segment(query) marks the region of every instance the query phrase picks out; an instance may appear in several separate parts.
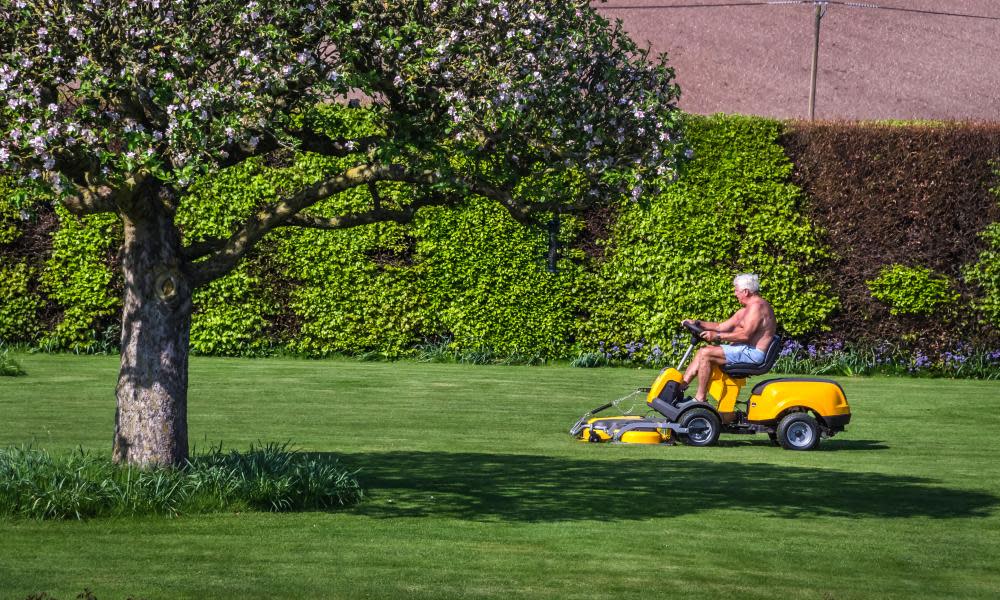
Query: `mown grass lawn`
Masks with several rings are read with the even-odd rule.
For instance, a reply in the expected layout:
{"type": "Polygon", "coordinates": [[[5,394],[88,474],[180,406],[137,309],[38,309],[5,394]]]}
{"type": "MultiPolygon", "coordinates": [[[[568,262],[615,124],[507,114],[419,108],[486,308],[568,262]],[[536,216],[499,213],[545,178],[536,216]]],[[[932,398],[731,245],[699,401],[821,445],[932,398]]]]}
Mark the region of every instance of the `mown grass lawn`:
{"type": "MultiPolygon", "coordinates": [[[[848,431],[806,454],[772,448],[765,437],[726,437],[714,448],[615,446],[576,443],[565,432],[582,412],[652,381],[653,370],[498,367],[338,361],[196,359],[192,361],[189,409],[190,437],[196,448],[216,445],[245,449],[254,441],[292,441],[301,449],[326,453],[356,467],[370,497],[361,505],[344,511],[288,514],[257,513],[62,522],[0,520],[0,598],[20,598],[43,591],[64,600],[89,587],[98,598],[512,598],[1000,598],[1000,383],[919,379],[841,379],[856,415],[848,431]]],[[[111,452],[117,358],[19,355],[28,377],[0,378],[0,445],[25,444],[65,453],[79,447],[111,452]]]]}

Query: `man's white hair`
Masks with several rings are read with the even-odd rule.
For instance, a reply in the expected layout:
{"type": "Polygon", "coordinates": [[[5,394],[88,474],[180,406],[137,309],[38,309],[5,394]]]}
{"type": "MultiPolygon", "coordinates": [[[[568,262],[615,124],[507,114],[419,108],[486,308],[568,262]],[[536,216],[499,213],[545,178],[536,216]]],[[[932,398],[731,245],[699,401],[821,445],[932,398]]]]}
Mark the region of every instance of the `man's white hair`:
{"type": "Polygon", "coordinates": [[[755,274],[739,274],[733,279],[733,284],[736,289],[744,289],[749,291],[754,294],[759,293],[759,276],[755,274]]]}

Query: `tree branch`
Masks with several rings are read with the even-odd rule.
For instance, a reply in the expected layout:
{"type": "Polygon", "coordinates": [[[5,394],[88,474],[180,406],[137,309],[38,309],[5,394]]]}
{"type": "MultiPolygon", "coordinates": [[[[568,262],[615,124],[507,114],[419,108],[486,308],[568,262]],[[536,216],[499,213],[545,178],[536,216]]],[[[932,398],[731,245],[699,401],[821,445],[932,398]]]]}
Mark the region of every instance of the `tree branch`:
{"type": "Polygon", "coordinates": [[[221,249],[226,244],[227,238],[211,238],[206,240],[195,242],[186,247],[182,248],[181,253],[183,258],[188,261],[195,261],[221,249]]]}
{"type": "Polygon", "coordinates": [[[330,156],[342,157],[354,153],[360,152],[364,153],[375,147],[384,140],[381,136],[368,136],[356,139],[339,138],[335,140],[313,131],[304,131],[292,133],[301,143],[300,150],[330,156]]]}
{"type": "Polygon", "coordinates": [[[187,261],[194,261],[208,256],[205,260],[190,265],[191,282],[195,286],[203,285],[230,272],[244,255],[269,232],[276,228],[289,226],[333,230],[389,221],[404,223],[411,222],[419,209],[428,206],[454,204],[463,192],[476,194],[495,201],[502,205],[516,221],[524,225],[532,225],[535,213],[552,212],[561,206],[559,202],[533,203],[528,204],[518,201],[512,194],[485,181],[476,179],[449,178],[432,171],[412,172],[400,165],[361,165],[302,190],[290,198],[269,205],[251,217],[227,239],[211,239],[192,244],[182,251],[187,261]],[[382,208],[381,203],[367,212],[328,217],[299,214],[305,209],[328,197],[354,187],[373,184],[379,181],[397,181],[423,185],[432,184],[446,184],[456,188],[459,192],[430,194],[415,200],[405,207],[394,209],[382,208]]]}
{"type": "Polygon", "coordinates": [[[495,187],[485,182],[476,180],[460,180],[460,183],[470,191],[487,198],[496,201],[506,208],[514,220],[523,225],[527,225],[531,224],[531,218],[533,213],[538,212],[532,205],[528,205],[518,201],[513,195],[506,191],[495,187]]]}
{"type": "Polygon", "coordinates": [[[270,231],[285,224],[302,210],[322,200],[347,189],[377,181],[397,181],[415,183],[429,183],[433,178],[433,174],[410,172],[400,165],[361,165],[302,190],[290,198],[269,205],[251,217],[212,253],[211,247],[203,243],[191,246],[183,253],[194,257],[208,255],[207,259],[191,266],[191,281],[194,286],[202,285],[223,276],[234,268],[240,259],[270,231]]]}
{"type": "MultiPolygon", "coordinates": [[[[385,140],[380,136],[371,136],[355,139],[342,138],[332,139],[320,133],[310,130],[285,131],[299,142],[298,150],[316,153],[328,156],[344,157],[354,153],[364,153],[377,146],[385,140]]],[[[252,156],[260,156],[281,149],[282,145],[275,135],[268,133],[262,133],[259,143],[254,147],[243,144],[233,143],[224,148],[228,155],[220,164],[222,168],[238,164],[252,156]]]]}
{"type": "MultiPolygon", "coordinates": [[[[100,183],[95,184],[89,182],[89,176],[85,177],[86,183],[82,184],[71,182],[72,188],[72,193],[61,197],[60,202],[72,213],[78,216],[101,213],[114,212],[128,212],[132,208],[139,189],[149,176],[144,172],[136,172],[125,179],[119,187],[113,188],[106,184],[100,183]]],[[[65,179],[60,183],[65,186],[65,179]]]]}
{"type": "Polygon", "coordinates": [[[74,185],[76,193],[61,197],[60,202],[73,214],[77,216],[110,212],[115,212],[117,207],[112,197],[112,190],[106,186],[101,186],[97,188],[93,188],[74,185]]]}
{"type": "Polygon", "coordinates": [[[424,207],[454,204],[458,199],[457,195],[439,194],[434,194],[415,200],[409,205],[397,210],[379,208],[363,213],[359,213],[327,218],[314,215],[297,214],[288,219],[282,226],[292,226],[331,230],[342,229],[381,222],[391,221],[402,224],[412,221],[419,209],[424,207]]]}

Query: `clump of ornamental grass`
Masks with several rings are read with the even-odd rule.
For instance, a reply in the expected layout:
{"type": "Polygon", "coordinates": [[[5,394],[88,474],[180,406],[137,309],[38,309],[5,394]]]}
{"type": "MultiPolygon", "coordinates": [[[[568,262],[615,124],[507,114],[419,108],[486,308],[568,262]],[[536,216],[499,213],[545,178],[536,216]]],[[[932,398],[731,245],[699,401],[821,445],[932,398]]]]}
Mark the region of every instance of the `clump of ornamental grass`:
{"type": "Polygon", "coordinates": [[[92,517],[158,515],[172,516],[210,512],[330,510],[355,504],[363,500],[363,491],[352,472],[326,456],[295,451],[286,444],[270,443],[251,447],[247,452],[223,451],[221,446],[201,455],[195,455],[183,467],[142,469],[112,463],[110,457],[80,450],[67,456],[53,456],[43,450],[22,446],[0,450],[0,515],[45,519],[80,519],[92,517]]]}
{"type": "Polygon", "coordinates": [[[24,376],[26,373],[21,366],[9,353],[8,349],[0,347],[0,376],[24,376]]]}
{"type": "Polygon", "coordinates": [[[546,363],[541,352],[524,352],[516,350],[506,352],[498,351],[489,344],[479,341],[467,347],[459,347],[448,337],[427,340],[414,348],[414,356],[419,362],[440,363],[455,363],[481,365],[537,365],[546,363]]]}
{"type": "Polygon", "coordinates": [[[610,363],[605,354],[601,352],[581,352],[570,361],[570,366],[584,368],[593,368],[597,367],[608,366],[610,363]]]}

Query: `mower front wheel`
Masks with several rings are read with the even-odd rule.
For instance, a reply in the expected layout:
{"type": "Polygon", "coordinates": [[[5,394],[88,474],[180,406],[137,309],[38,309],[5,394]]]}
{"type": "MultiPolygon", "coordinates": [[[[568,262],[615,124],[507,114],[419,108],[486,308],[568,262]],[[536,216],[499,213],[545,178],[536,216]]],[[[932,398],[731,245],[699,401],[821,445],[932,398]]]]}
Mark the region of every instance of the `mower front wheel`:
{"type": "Polygon", "coordinates": [[[688,433],[679,435],[680,440],[686,445],[699,447],[712,445],[716,443],[719,437],[721,429],[721,423],[718,417],[713,411],[703,408],[692,408],[681,415],[679,423],[682,427],[689,429],[688,433]]]}

